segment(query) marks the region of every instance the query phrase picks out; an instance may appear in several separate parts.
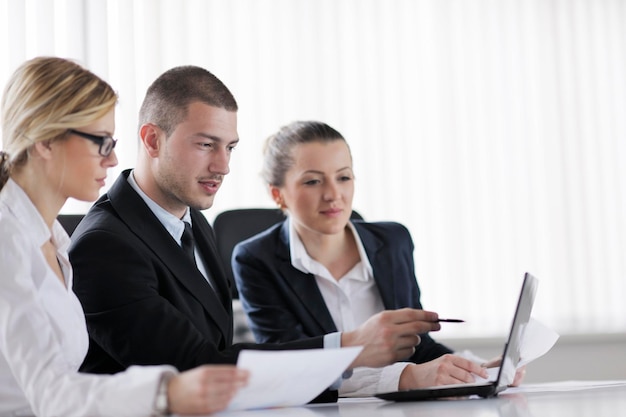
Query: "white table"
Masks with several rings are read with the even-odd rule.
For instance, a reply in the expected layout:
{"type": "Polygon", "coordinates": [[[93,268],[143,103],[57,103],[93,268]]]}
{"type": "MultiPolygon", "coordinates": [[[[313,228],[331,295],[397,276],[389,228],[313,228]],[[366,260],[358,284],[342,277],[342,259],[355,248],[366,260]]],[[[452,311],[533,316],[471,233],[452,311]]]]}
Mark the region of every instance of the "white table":
{"type": "Polygon", "coordinates": [[[337,404],[321,404],[299,407],[224,413],[219,413],[219,417],[267,417],[271,416],[282,417],[368,417],[372,416],[383,417],[539,417],[547,416],[580,417],[609,417],[626,415],[626,383],[620,386],[580,389],[562,392],[552,391],[543,392],[509,393],[505,392],[496,397],[488,399],[473,398],[465,399],[397,403],[384,401],[373,398],[355,400],[342,399],[337,404]]]}

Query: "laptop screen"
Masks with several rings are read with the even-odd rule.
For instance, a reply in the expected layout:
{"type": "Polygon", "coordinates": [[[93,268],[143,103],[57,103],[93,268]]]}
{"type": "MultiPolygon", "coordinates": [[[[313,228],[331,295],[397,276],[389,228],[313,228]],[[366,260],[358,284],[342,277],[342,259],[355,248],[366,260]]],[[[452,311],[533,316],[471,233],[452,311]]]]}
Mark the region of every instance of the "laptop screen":
{"type": "Polygon", "coordinates": [[[514,381],[517,365],[520,359],[520,346],[529,322],[537,288],[538,282],[531,274],[525,273],[523,282],[509,334],[503,348],[502,361],[496,380],[485,382],[444,385],[374,394],[377,398],[394,401],[417,401],[443,398],[477,396],[485,398],[495,396],[514,381]]]}
{"type": "Polygon", "coordinates": [[[503,358],[498,377],[498,387],[506,387],[512,383],[515,377],[517,365],[520,359],[520,348],[524,335],[526,329],[529,322],[538,284],[537,279],[530,274],[526,272],[524,279],[517,306],[510,332],[509,338],[504,350],[503,358]]]}

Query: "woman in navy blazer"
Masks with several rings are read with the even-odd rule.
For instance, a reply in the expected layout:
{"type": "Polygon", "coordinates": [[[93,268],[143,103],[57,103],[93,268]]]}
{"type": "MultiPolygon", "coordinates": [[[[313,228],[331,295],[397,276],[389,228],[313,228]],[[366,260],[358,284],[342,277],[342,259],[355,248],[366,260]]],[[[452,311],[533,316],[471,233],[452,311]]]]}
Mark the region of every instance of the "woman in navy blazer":
{"type": "MultiPolygon", "coordinates": [[[[264,176],[273,199],[289,216],[287,220],[237,245],[233,253],[233,269],[240,296],[252,330],[258,342],[283,342],[348,330],[379,311],[408,307],[422,310],[419,287],[414,273],[413,242],[407,229],[399,223],[350,221],[354,188],[354,177],[349,147],[339,132],[322,122],[292,122],[267,139],[264,155],[264,176]]],[[[473,374],[486,375],[480,365],[452,353],[451,349],[435,341],[427,334],[423,334],[409,365],[402,364],[394,379],[370,383],[368,389],[362,384],[345,394],[369,395],[382,389],[393,390],[474,381],[473,374]]]]}

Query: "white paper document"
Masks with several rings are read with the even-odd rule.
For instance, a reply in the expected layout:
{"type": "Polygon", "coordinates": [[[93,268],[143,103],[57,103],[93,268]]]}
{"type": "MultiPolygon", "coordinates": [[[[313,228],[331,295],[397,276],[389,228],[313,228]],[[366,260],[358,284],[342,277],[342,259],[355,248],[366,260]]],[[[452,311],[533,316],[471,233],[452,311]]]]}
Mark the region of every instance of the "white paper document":
{"type": "MultiPolygon", "coordinates": [[[[538,320],[531,318],[526,327],[523,336],[520,347],[520,361],[516,367],[519,368],[544,355],[554,346],[559,337],[558,333],[546,326],[538,320]]],[[[485,380],[476,376],[476,382],[495,381],[499,371],[499,367],[487,368],[489,377],[485,380]]]]}
{"type": "Polygon", "coordinates": [[[352,347],[335,349],[310,349],[283,351],[267,351],[245,350],[240,353],[238,358],[237,367],[251,371],[248,385],[239,391],[228,406],[227,410],[237,410],[304,405],[312,400],[336,381],[354,360],[361,351],[363,347],[352,347]]]}
{"type": "Polygon", "coordinates": [[[626,386],[626,380],[601,380],[593,381],[577,380],[573,381],[561,381],[530,384],[524,384],[518,387],[511,387],[506,390],[506,393],[512,393],[510,394],[521,393],[544,392],[560,392],[575,391],[602,388],[626,386]]]}

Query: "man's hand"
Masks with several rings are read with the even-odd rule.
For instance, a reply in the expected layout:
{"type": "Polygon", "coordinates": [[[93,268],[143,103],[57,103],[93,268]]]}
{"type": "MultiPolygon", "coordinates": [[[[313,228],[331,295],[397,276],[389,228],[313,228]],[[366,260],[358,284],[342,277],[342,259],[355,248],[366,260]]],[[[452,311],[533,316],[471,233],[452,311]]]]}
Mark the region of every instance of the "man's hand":
{"type": "Polygon", "coordinates": [[[373,316],[354,331],[343,333],[341,337],[341,347],[356,346],[363,346],[363,350],[351,365],[351,368],[362,366],[375,367],[381,367],[409,357],[415,352],[415,346],[421,342],[418,334],[441,330],[437,313],[417,309],[403,308],[405,309],[384,311],[373,316]]]}
{"type": "Polygon", "coordinates": [[[398,389],[403,390],[413,389],[441,385],[465,383],[470,383],[475,381],[474,374],[484,378],[488,377],[486,370],[479,364],[458,356],[451,354],[446,354],[434,360],[421,364],[411,364],[405,367],[400,377],[398,389]]]}

